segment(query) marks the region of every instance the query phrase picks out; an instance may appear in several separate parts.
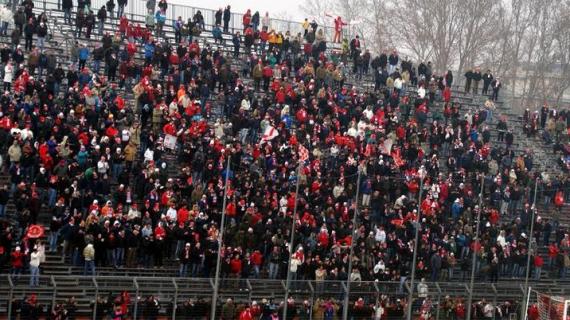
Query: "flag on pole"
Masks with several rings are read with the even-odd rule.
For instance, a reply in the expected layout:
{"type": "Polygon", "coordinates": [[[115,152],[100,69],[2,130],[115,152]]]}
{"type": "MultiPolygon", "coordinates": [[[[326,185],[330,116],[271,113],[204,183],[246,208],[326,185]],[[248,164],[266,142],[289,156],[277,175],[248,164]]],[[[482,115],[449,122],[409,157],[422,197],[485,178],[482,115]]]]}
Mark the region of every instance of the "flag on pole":
{"type": "Polygon", "coordinates": [[[301,162],[305,162],[305,161],[309,160],[309,152],[307,148],[300,144],[298,150],[299,159],[301,162]]]}

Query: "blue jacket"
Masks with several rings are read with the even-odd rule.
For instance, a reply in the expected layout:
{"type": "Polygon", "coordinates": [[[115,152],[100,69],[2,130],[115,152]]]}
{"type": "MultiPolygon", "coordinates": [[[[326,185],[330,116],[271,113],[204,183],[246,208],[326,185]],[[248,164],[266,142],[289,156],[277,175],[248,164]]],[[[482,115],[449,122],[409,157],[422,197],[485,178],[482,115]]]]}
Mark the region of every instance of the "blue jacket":
{"type": "Polygon", "coordinates": [[[453,218],[458,218],[462,213],[462,209],[463,209],[460,203],[458,202],[454,202],[451,209],[453,218]]]}
{"type": "Polygon", "coordinates": [[[89,56],[89,49],[85,47],[84,47],[79,50],[79,59],[82,60],[87,60],[89,56]]]}
{"type": "Polygon", "coordinates": [[[155,51],[155,47],[154,44],[150,43],[146,43],[144,48],[145,52],[145,58],[149,59],[153,57],[155,51]]]}
{"type": "Polygon", "coordinates": [[[162,14],[160,10],[158,11],[157,11],[155,15],[155,20],[156,18],[157,23],[161,23],[164,24],[166,20],[166,16],[163,14],[162,14]]]}
{"type": "Polygon", "coordinates": [[[219,27],[215,26],[217,27],[214,27],[212,31],[213,37],[217,39],[222,38],[222,31],[219,27]]]}

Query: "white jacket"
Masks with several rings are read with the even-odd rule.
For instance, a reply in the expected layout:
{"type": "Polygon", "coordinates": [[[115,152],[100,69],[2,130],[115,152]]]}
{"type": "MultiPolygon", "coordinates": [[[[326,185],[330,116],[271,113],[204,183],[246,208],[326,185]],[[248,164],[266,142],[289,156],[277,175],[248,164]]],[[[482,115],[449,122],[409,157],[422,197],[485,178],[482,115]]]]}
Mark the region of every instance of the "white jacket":
{"type": "Polygon", "coordinates": [[[11,64],[7,64],[4,68],[4,73],[5,73],[3,81],[9,83],[11,83],[13,80],[13,67],[11,64]]]}
{"type": "Polygon", "coordinates": [[[41,256],[39,252],[33,252],[31,255],[30,259],[30,263],[29,263],[31,267],[39,267],[41,260],[41,256]]]}
{"type": "Polygon", "coordinates": [[[8,22],[9,24],[13,23],[13,15],[11,11],[6,6],[2,6],[1,8],[0,6],[0,20],[3,22],[8,22]]]}

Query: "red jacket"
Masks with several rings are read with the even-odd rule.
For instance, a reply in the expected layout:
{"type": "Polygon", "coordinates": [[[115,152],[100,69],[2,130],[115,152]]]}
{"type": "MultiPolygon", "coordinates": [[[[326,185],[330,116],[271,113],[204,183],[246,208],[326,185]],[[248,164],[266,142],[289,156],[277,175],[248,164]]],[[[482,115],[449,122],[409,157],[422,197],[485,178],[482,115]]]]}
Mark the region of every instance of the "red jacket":
{"type": "Polygon", "coordinates": [[[177,212],[177,222],[180,223],[184,224],[188,219],[189,215],[189,213],[188,209],[184,208],[180,208],[177,212]]]}
{"type": "Polygon", "coordinates": [[[264,77],[271,78],[273,74],[273,70],[268,66],[266,66],[264,67],[262,72],[264,77]]]}
{"type": "Polygon", "coordinates": [[[343,21],[342,21],[341,17],[336,17],[338,18],[334,19],[335,29],[335,31],[339,32],[342,31],[342,27],[345,25],[348,25],[343,21]]]}
{"type": "Polygon", "coordinates": [[[539,257],[538,255],[534,257],[534,263],[535,267],[539,268],[543,267],[544,263],[544,259],[540,256],[539,257]]]}
{"type": "Polygon", "coordinates": [[[242,262],[239,258],[235,258],[230,261],[230,268],[232,273],[235,274],[240,274],[242,269],[242,262]]]}
{"type": "Polygon", "coordinates": [[[244,26],[249,26],[251,23],[251,13],[247,12],[249,13],[246,13],[243,17],[243,22],[244,26]]]}
{"type": "Polygon", "coordinates": [[[451,98],[451,91],[450,87],[445,87],[444,91],[443,92],[443,97],[445,102],[449,102],[451,98]]]}
{"type": "Polygon", "coordinates": [[[119,26],[119,30],[121,33],[125,33],[127,29],[129,22],[127,18],[125,17],[121,17],[120,20],[119,26]]]}
{"type": "Polygon", "coordinates": [[[548,249],[548,253],[550,258],[554,258],[558,255],[560,251],[559,248],[554,245],[556,244],[551,244],[548,249]]]}
{"type": "Polygon", "coordinates": [[[247,308],[240,313],[239,320],[253,320],[253,317],[251,312],[249,308],[247,308]]]}
{"type": "Polygon", "coordinates": [[[539,318],[539,311],[537,306],[535,305],[533,305],[528,308],[528,319],[531,320],[538,320],[539,318]]]}
{"type": "Polygon", "coordinates": [[[20,251],[14,251],[11,255],[11,263],[13,268],[22,268],[23,266],[23,262],[24,254],[20,251]]]}
{"type": "Polygon", "coordinates": [[[255,266],[259,266],[261,265],[263,260],[263,255],[262,257],[261,253],[257,250],[251,254],[250,259],[251,263],[255,265],[255,266]]]}

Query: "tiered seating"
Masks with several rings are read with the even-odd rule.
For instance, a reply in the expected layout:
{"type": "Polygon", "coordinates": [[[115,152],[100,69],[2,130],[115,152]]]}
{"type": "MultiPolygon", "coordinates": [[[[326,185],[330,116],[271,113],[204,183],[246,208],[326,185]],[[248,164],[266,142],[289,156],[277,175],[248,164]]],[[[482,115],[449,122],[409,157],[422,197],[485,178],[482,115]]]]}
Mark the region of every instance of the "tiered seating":
{"type": "MultiPolygon", "coordinates": [[[[57,301],[73,296],[78,300],[79,314],[88,315],[90,311],[90,304],[97,294],[127,290],[134,296],[157,295],[161,301],[174,303],[190,297],[210,298],[211,294],[211,282],[206,279],[176,279],[175,285],[158,278],[176,276],[177,269],[175,265],[160,269],[152,269],[124,268],[119,270],[111,268],[97,268],[98,275],[97,279],[77,277],[82,273],[82,268],[60,263],[62,259],[59,254],[48,254],[46,263],[41,266],[45,275],[42,279],[40,288],[29,289],[25,278],[14,285],[12,297],[18,297],[24,294],[35,292],[42,303],[50,304],[54,291],[57,301]],[[138,277],[136,281],[131,278],[138,277]]],[[[284,284],[280,281],[256,281],[252,280],[245,284],[237,285],[228,281],[221,287],[220,302],[229,296],[242,301],[260,300],[264,298],[281,299],[284,295],[284,284]],[[247,290],[235,291],[238,286],[247,290]]],[[[520,152],[530,148],[534,149],[535,163],[540,170],[555,172],[547,146],[527,141],[522,137],[522,124],[517,114],[513,113],[506,102],[499,101],[495,119],[501,113],[508,116],[510,125],[515,131],[515,151],[520,152]]],[[[52,9],[50,16],[54,38],[46,46],[47,50],[52,50],[58,53],[60,62],[69,61],[69,51],[61,47],[72,40],[73,27],[62,24],[63,12],[52,9]]],[[[476,287],[474,294],[476,299],[483,298],[496,301],[521,296],[523,292],[518,282],[504,279],[491,290],[486,286],[476,287]]],[[[398,284],[374,284],[369,283],[352,287],[351,297],[381,293],[396,293],[398,284]]],[[[479,108],[486,98],[478,95],[463,94],[460,88],[454,87],[452,100],[462,103],[462,111],[479,108]]],[[[546,279],[533,284],[533,288],[540,291],[563,294],[570,289],[570,282],[563,282],[546,279]]],[[[464,296],[468,290],[464,285],[439,283],[430,285],[434,292],[439,291],[443,295],[451,295],[464,296]]],[[[205,31],[200,38],[201,42],[221,47],[224,52],[232,52],[231,35],[225,34],[226,44],[216,45],[209,31],[205,31]]],[[[299,287],[296,297],[302,299],[315,299],[314,284],[310,286],[305,283],[299,287]]],[[[560,218],[561,224],[570,225],[570,218],[561,219],[570,209],[565,206],[561,215],[552,210],[541,212],[541,216],[560,218]]],[[[365,76],[363,80],[349,79],[348,83],[353,84],[364,90],[370,90],[372,81],[371,76],[365,76]]],[[[173,177],[181,169],[173,155],[166,155],[169,164],[168,171],[173,177]]],[[[40,224],[49,225],[50,213],[44,208],[40,215],[40,224]]],[[[112,23],[105,23],[105,32],[114,32],[117,26],[112,23]]],[[[99,40],[95,34],[92,39],[79,39],[94,46],[99,40]]],[[[175,38],[169,23],[165,28],[167,38],[175,38]]],[[[326,287],[337,292],[343,287],[337,283],[326,287]]],[[[8,182],[6,175],[0,173],[0,183],[8,182]]],[[[12,217],[16,214],[14,206],[10,205],[8,209],[12,217]]],[[[0,297],[6,301],[6,291],[0,289],[0,297]]],[[[137,22],[143,23],[143,17],[133,16],[137,22]]],[[[214,112],[215,116],[222,113],[218,106],[214,112]]],[[[125,97],[132,98],[131,93],[124,91],[125,97]]],[[[36,12],[44,11],[41,6],[37,6],[36,12]]],[[[240,67],[239,63],[234,60],[234,67],[240,67]]]]}

